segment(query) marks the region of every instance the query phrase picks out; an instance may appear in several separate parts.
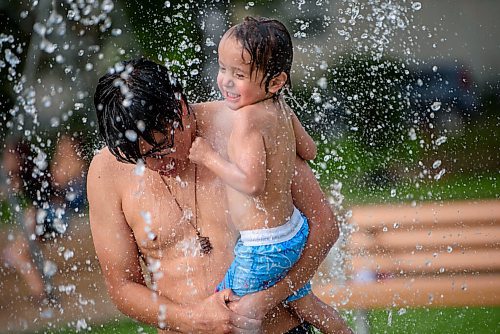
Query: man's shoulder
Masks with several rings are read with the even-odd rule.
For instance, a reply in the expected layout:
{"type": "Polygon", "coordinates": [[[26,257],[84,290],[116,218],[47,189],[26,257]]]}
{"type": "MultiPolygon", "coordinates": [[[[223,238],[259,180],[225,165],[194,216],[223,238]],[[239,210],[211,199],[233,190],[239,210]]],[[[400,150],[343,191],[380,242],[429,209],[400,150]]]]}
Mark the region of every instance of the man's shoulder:
{"type": "Polygon", "coordinates": [[[198,116],[200,116],[206,113],[210,113],[216,111],[217,111],[224,107],[224,105],[223,101],[212,101],[208,102],[204,102],[191,104],[190,106],[193,112],[198,116]]]}
{"type": "Polygon", "coordinates": [[[120,168],[123,164],[118,161],[109,150],[107,147],[104,147],[95,154],[91,161],[89,168],[89,177],[90,179],[94,177],[101,178],[99,177],[105,176],[112,173],[116,175],[116,173],[120,168]]]}
{"type": "Polygon", "coordinates": [[[116,162],[118,162],[106,146],[98,151],[97,152],[92,158],[90,166],[100,166],[103,164],[113,164],[116,162]]]}

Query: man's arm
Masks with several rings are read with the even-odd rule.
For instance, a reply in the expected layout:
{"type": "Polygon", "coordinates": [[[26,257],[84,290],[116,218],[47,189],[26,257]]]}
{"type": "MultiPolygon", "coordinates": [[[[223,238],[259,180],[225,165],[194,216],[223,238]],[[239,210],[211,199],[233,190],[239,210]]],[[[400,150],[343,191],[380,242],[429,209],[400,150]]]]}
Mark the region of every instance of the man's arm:
{"type": "Polygon", "coordinates": [[[301,158],[297,157],[296,162],[296,173],[292,185],[292,193],[295,206],[309,219],[310,231],[306,246],[298,262],[294,265],[285,278],[280,281],[275,285],[266,290],[244,296],[231,307],[236,312],[260,319],[275,306],[301,287],[311,279],[319,266],[339,236],[339,228],[329,204],[316,179],[311,169],[301,158]]]}
{"type": "Polygon", "coordinates": [[[93,239],[96,251],[108,289],[111,298],[119,310],[126,315],[139,321],[160,328],[172,328],[181,332],[191,332],[236,333],[243,332],[245,327],[259,326],[260,322],[254,322],[243,317],[238,317],[227,308],[226,300],[233,299],[230,290],[225,290],[193,305],[179,305],[151,290],[146,285],[142,274],[137,246],[133,233],[126,221],[121,207],[122,203],[117,189],[119,181],[115,179],[119,173],[111,164],[117,164],[116,160],[101,155],[95,157],[90,167],[88,175],[88,194],[90,209],[90,220],[93,239]]]}
{"type": "Polygon", "coordinates": [[[296,140],[296,152],[302,159],[307,160],[315,160],[317,153],[317,146],[312,138],[307,132],[303,126],[294,112],[290,110],[294,132],[296,140]]]}

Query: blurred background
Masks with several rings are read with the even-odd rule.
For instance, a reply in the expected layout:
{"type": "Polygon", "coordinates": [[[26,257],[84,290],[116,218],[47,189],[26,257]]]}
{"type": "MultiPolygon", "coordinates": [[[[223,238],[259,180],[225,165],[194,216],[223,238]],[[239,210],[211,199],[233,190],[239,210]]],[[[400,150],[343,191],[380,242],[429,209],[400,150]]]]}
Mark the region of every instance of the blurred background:
{"type": "MultiPolygon", "coordinates": [[[[293,35],[294,53],[291,94],[287,100],[318,144],[320,156],[310,164],[339,214],[344,242],[357,230],[351,219],[356,207],[398,205],[417,206],[461,201],[498,200],[500,91],[500,29],[497,17],[500,10],[499,1],[321,0],[259,1],[202,0],[198,1],[129,0],[0,0],[0,155],[2,159],[0,178],[0,221],[2,254],[0,332],[68,331],[139,332],[151,330],[118,315],[97,278],[99,273],[89,236],[85,187],[86,169],[94,153],[103,146],[98,137],[92,100],[97,79],[121,60],[144,56],[165,65],[182,82],[191,103],[219,99],[215,80],[217,71],[217,45],[224,31],[248,15],[272,17],[282,21],[293,35]],[[48,283],[60,302],[67,297],[66,306],[35,302],[48,283]]],[[[347,309],[345,314],[354,322],[361,317],[373,333],[400,332],[495,333],[500,326],[499,304],[476,307],[407,308],[403,313],[388,306],[360,313],[347,309]]],[[[349,270],[340,269],[341,273],[325,272],[326,276],[349,276],[349,270]]],[[[499,240],[491,242],[490,249],[499,250],[499,240]]],[[[345,263],[348,256],[336,260],[345,263]]]]}

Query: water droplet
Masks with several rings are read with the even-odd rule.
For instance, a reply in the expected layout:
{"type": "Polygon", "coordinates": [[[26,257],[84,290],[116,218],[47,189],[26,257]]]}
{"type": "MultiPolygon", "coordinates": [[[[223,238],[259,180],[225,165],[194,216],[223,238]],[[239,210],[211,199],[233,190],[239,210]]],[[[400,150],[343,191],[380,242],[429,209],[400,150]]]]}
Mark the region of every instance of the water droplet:
{"type": "Polygon", "coordinates": [[[151,225],[152,220],[151,217],[151,213],[148,211],[141,211],[140,214],[143,219],[147,225],[151,225]]]}
{"type": "Polygon", "coordinates": [[[131,130],[129,129],[125,131],[125,137],[131,142],[135,142],[137,139],[137,133],[133,130],[131,130]]]}
{"type": "Polygon", "coordinates": [[[440,172],[433,177],[435,178],[433,179],[438,180],[445,174],[446,170],[447,169],[441,169],[443,170],[439,171],[440,172]]]}
{"type": "Polygon", "coordinates": [[[55,275],[57,271],[57,265],[53,261],[47,260],[44,262],[43,271],[44,275],[48,276],[46,277],[51,277],[55,275]]]}
{"type": "Polygon", "coordinates": [[[327,79],[324,77],[320,77],[322,78],[318,79],[317,84],[321,89],[326,89],[327,87],[327,79]]]}
{"type": "Polygon", "coordinates": [[[145,130],[145,122],[141,120],[137,121],[137,129],[142,132],[146,131],[145,130]]]}
{"type": "Polygon", "coordinates": [[[391,189],[390,194],[391,197],[395,197],[397,193],[396,189],[391,189]]]}
{"type": "Polygon", "coordinates": [[[43,310],[40,312],[40,317],[44,319],[49,319],[53,317],[54,313],[52,309],[48,308],[43,310]]]}
{"type": "Polygon", "coordinates": [[[143,176],[146,169],[144,162],[142,159],[139,159],[136,164],[134,171],[134,174],[138,176],[143,176]]]}
{"type": "Polygon", "coordinates": [[[438,101],[435,101],[431,106],[431,110],[434,111],[439,111],[441,109],[441,105],[442,103],[438,101]]]}
{"type": "Polygon", "coordinates": [[[73,257],[74,256],[74,252],[72,250],[66,249],[63,254],[63,256],[66,261],[73,257]]]}
{"type": "Polygon", "coordinates": [[[435,143],[438,147],[439,146],[447,141],[447,137],[446,136],[442,136],[440,137],[437,139],[436,139],[435,143]]]}
{"type": "Polygon", "coordinates": [[[112,11],[114,7],[114,2],[113,4],[112,0],[104,0],[101,6],[102,10],[106,13],[108,13],[112,11]]]}
{"type": "Polygon", "coordinates": [[[450,246],[447,247],[447,252],[450,253],[453,251],[453,248],[450,246]]]}
{"type": "Polygon", "coordinates": [[[419,2],[413,2],[411,6],[413,10],[417,11],[421,9],[422,7],[421,3],[419,2]]]}
{"type": "Polygon", "coordinates": [[[76,326],[76,330],[79,331],[86,330],[88,326],[85,319],[81,319],[77,320],[76,326]]]}
{"type": "Polygon", "coordinates": [[[441,162],[442,164],[441,160],[438,160],[434,161],[434,162],[432,166],[435,170],[436,169],[440,166],[441,166],[441,162]]]}

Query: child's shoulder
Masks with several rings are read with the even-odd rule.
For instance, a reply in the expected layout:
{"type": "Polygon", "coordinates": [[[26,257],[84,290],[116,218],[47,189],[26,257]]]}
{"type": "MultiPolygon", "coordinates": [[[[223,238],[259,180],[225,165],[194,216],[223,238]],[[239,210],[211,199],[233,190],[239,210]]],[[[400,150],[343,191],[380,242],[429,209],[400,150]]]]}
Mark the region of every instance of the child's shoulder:
{"type": "Polygon", "coordinates": [[[236,121],[239,122],[243,122],[250,123],[262,121],[265,116],[265,108],[259,103],[255,104],[254,104],[242,107],[237,110],[236,117],[236,121]]]}
{"type": "Polygon", "coordinates": [[[238,114],[242,115],[246,117],[260,118],[264,117],[269,113],[269,109],[264,103],[260,102],[256,103],[242,107],[238,109],[238,114]]]}

